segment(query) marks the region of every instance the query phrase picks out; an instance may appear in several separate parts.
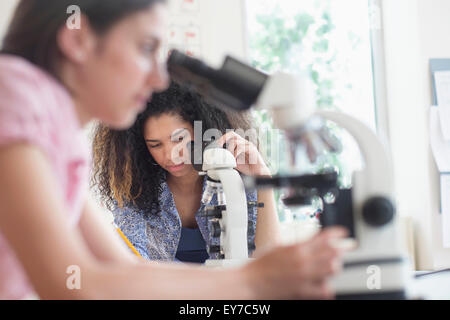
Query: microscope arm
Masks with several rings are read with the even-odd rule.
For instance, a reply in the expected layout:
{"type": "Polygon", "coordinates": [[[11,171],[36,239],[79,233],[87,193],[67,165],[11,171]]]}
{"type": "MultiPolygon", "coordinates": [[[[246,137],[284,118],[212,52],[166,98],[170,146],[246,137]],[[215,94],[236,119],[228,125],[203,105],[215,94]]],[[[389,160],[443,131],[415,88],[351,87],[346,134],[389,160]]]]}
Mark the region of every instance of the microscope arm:
{"type": "Polygon", "coordinates": [[[233,169],[221,169],[217,170],[214,170],[214,175],[217,175],[222,184],[226,200],[226,211],[223,215],[225,229],[222,233],[221,236],[224,254],[226,259],[235,259],[246,260],[248,257],[248,241],[247,237],[248,219],[248,211],[246,194],[243,182],[238,172],[233,169]]]}
{"type": "MultiPolygon", "coordinates": [[[[315,114],[327,120],[334,122],[344,129],[347,130],[357,143],[365,162],[365,166],[360,173],[365,178],[361,182],[365,184],[364,188],[366,196],[384,195],[390,198],[393,197],[394,191],[393,171],[390,158],[386,149],[386,146],[382,144],[378,136],[372,130],[359,120],[351,116],[341,112],[325,111],[317,111],[315,114]]],[[[363,187],[361,184],[359,187],[363,187]]]]}
{"type": "Polygon", "coordinates": [[[385,147],[374,132],[363,123],[357,119],[351,116],[340,112],[326,111],[317,111],[315,102],[314,91],[311,80],[306,76],[300,76],[278,72],[268,78],[256,103],[257,108],[266,109],[272,113],[274,124],[277,128],[290,132],[303,127],[315,116],[319,116],[326,120],[331,120],[349,132],[355,139],[361,151],[366,165],[361,174],[365,176],[366,191],[371,195],[379,194],[391,197],[394,191],[393,174],[391,160],[385,147]]]}
{"type": "Polygon", "coordinates": [[[386,251],[386,247],[390,247],[389,251],[395,256],[399,250],[396,239],[398,234],[398,225],[395,213],[393,173],[390,157],[387,150],[373,131],[360,121],[346,114],[337,112],[316,110],[313,86],[309,77],[280,73],[276,73],[268,78],[264,85],[256,103],[257,107],[269,110],[272,114],[274,125],[278,128],[286,132],[291,142],[298,144],[302,142],[300,137],[308,130],[313,131],[318,129],[314,123],[323,123],[323,120],[330,120],[349,132],[355,139],[364,158],[365,166],[362,170],[354,173],[352,182],[353,186],[351,194],[353,205],[355,233],[360,242],[361,248],[370,247],[375,256],[386,251]],[[380,236],[390,240],[395,244],[391,245],[385,241],[379,241],[380,236]],[[316,119],[320,121],[310,121],[316,119]],[[375,245],[369,243],[378,243],[375,245]]]}
{"type": "Polygon", "coordinates": [[[399,223],[398,216],[395,212],[395,195],[392,164],[388,151],[374,132],[358,119],[344,113],[328,111],[318,111],[315,115],[334,122],[351,134],[356,141],[363,156],[365,164],[363,169],[354,172],[352,180],[352,188],[353,208],[356,232],[360,247],[360,254],[374,257],[379,256],[399,256],[402,250],[399,235],[399,223]]]}

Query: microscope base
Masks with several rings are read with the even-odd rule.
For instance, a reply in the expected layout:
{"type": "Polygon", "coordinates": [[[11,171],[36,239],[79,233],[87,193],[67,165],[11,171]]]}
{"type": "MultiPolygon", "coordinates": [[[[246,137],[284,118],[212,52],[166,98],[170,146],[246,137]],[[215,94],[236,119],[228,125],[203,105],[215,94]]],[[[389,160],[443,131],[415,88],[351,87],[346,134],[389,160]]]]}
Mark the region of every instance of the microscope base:
{"type": "Polygon", "coordinates": [[[376,300],[380,299],[385,300],[390,299],[399,300],[408,299],[408,293],[407,286],[409,282],[410,272],[407,260],[400,257],[384,258],[379,257],[377,259],[345,261],[343,271],[332,280],[333,287],[335,290],[337,299],[368,300],[376,300]]]}

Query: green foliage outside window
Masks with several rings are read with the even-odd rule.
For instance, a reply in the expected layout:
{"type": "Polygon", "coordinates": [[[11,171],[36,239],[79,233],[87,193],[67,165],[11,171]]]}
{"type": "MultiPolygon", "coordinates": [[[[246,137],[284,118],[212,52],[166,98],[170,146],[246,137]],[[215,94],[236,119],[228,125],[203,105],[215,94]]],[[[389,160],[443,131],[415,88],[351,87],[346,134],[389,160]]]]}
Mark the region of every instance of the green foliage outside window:
{"type": "MultiPolygon", "coordinates": [[[[290,17],[286,17],[278,5],[273,12],[266,14],[260,14],[255,17],[259,26],[258,31],[251,34],[250,41],[251,57],[253,66],[268,73],[272,73],[276,71],[284,71],[292,73],[297,73],[305,70],[309,72],[316,87],[317,104],[318,108],[334,110],[339,110],[335,102],[340,97],[335,90],[334,70],[336,66],[336,48],[331,48],[329,38],[335,27],[330,14],[330,0],[321,0],[314,15],[308,13],[300,12],[290,17]]],[[[339,173],[341,185],[348,186],[350,182],[349,170],[341,159],[339,154],[328,154],[322,156],[305,171],[312,172],[319,172],[329,169],[334,169],[339,173]]],[[[256,111],[255,115],[257,119],[259,129],[265,132],[270,132],[268,137],[272,144],[283,143],[283,138],[279,131],[274,130],[269,114],[264,111],[256,111]]],[[[281,152],[269,165],[274,173],[279,169],[287,166],[286,152],[281,152]]],[[[334,136],[341,138],[341,129],[336,127],[332,122],[327,125],[334,136]]],[[[275,192],[279,208],[280,219],[284,221],[283,206],[280,200],[280,191],[275,192]]],[[[267,152],[280,152],[271,150],[269,146],[264,144],[264,140],[260,147],[267,152]]],[[[358,37],[354,37],[355,45],[357,45],[358,37]]]]}

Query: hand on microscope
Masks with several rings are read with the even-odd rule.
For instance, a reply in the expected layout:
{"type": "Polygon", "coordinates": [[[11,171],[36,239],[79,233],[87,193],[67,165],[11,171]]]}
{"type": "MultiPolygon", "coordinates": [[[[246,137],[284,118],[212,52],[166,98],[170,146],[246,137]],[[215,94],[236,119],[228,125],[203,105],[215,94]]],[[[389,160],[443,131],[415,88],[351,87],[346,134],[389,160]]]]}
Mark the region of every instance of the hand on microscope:
{"type": "Polygon", "coordinates": [[[330,278],[341,270],[342,266],[341,259],[344,250],[335,245],[337,240],[346,237],[347,233],[344,228],[328,228],[306,242],[277,247],[264,255],[246,265],[244,269],[252,283],[252,288],[258,288],[259,295],[266,293],[267,297],[260,299],[269,299],[275,296],[279,299],[334,299],[334,293],[329,282],[330,278]]]}
{"type": "Polygon", "coordinates": [[[251,176],[271,176],[270,171],[265,162],[263,158],[259,152],[256,146],[251,142],[242,137],[234,131],[230,131],[223,135],[217,142],[221,147],[225,145],[227,149],[233,154],[236,160],[237,164],[236,170],[237,170],[243,174],[251,176]]]}

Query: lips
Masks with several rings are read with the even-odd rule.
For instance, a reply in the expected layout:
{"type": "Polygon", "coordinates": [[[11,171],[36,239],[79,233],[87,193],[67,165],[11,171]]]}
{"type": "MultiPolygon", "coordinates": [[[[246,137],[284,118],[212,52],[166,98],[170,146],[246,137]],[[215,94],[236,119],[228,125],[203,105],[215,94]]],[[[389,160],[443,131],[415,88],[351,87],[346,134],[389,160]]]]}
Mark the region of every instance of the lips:
{"type": "Polygon", "coordinates": [[[184,164],[178,164],[180,165],[169,166],[167,167],[169,171],[176,172],[176,171],[180,171],[184,166],[184,164]]]}
{"type": "Polygon", "coordinates": [[[149,102],[150,100],[152,95],[150,94],[146,94],[148,95],[141,95],[136,97],[136,100],[142,108],[145,108],[148,101],[149,102]]]}

